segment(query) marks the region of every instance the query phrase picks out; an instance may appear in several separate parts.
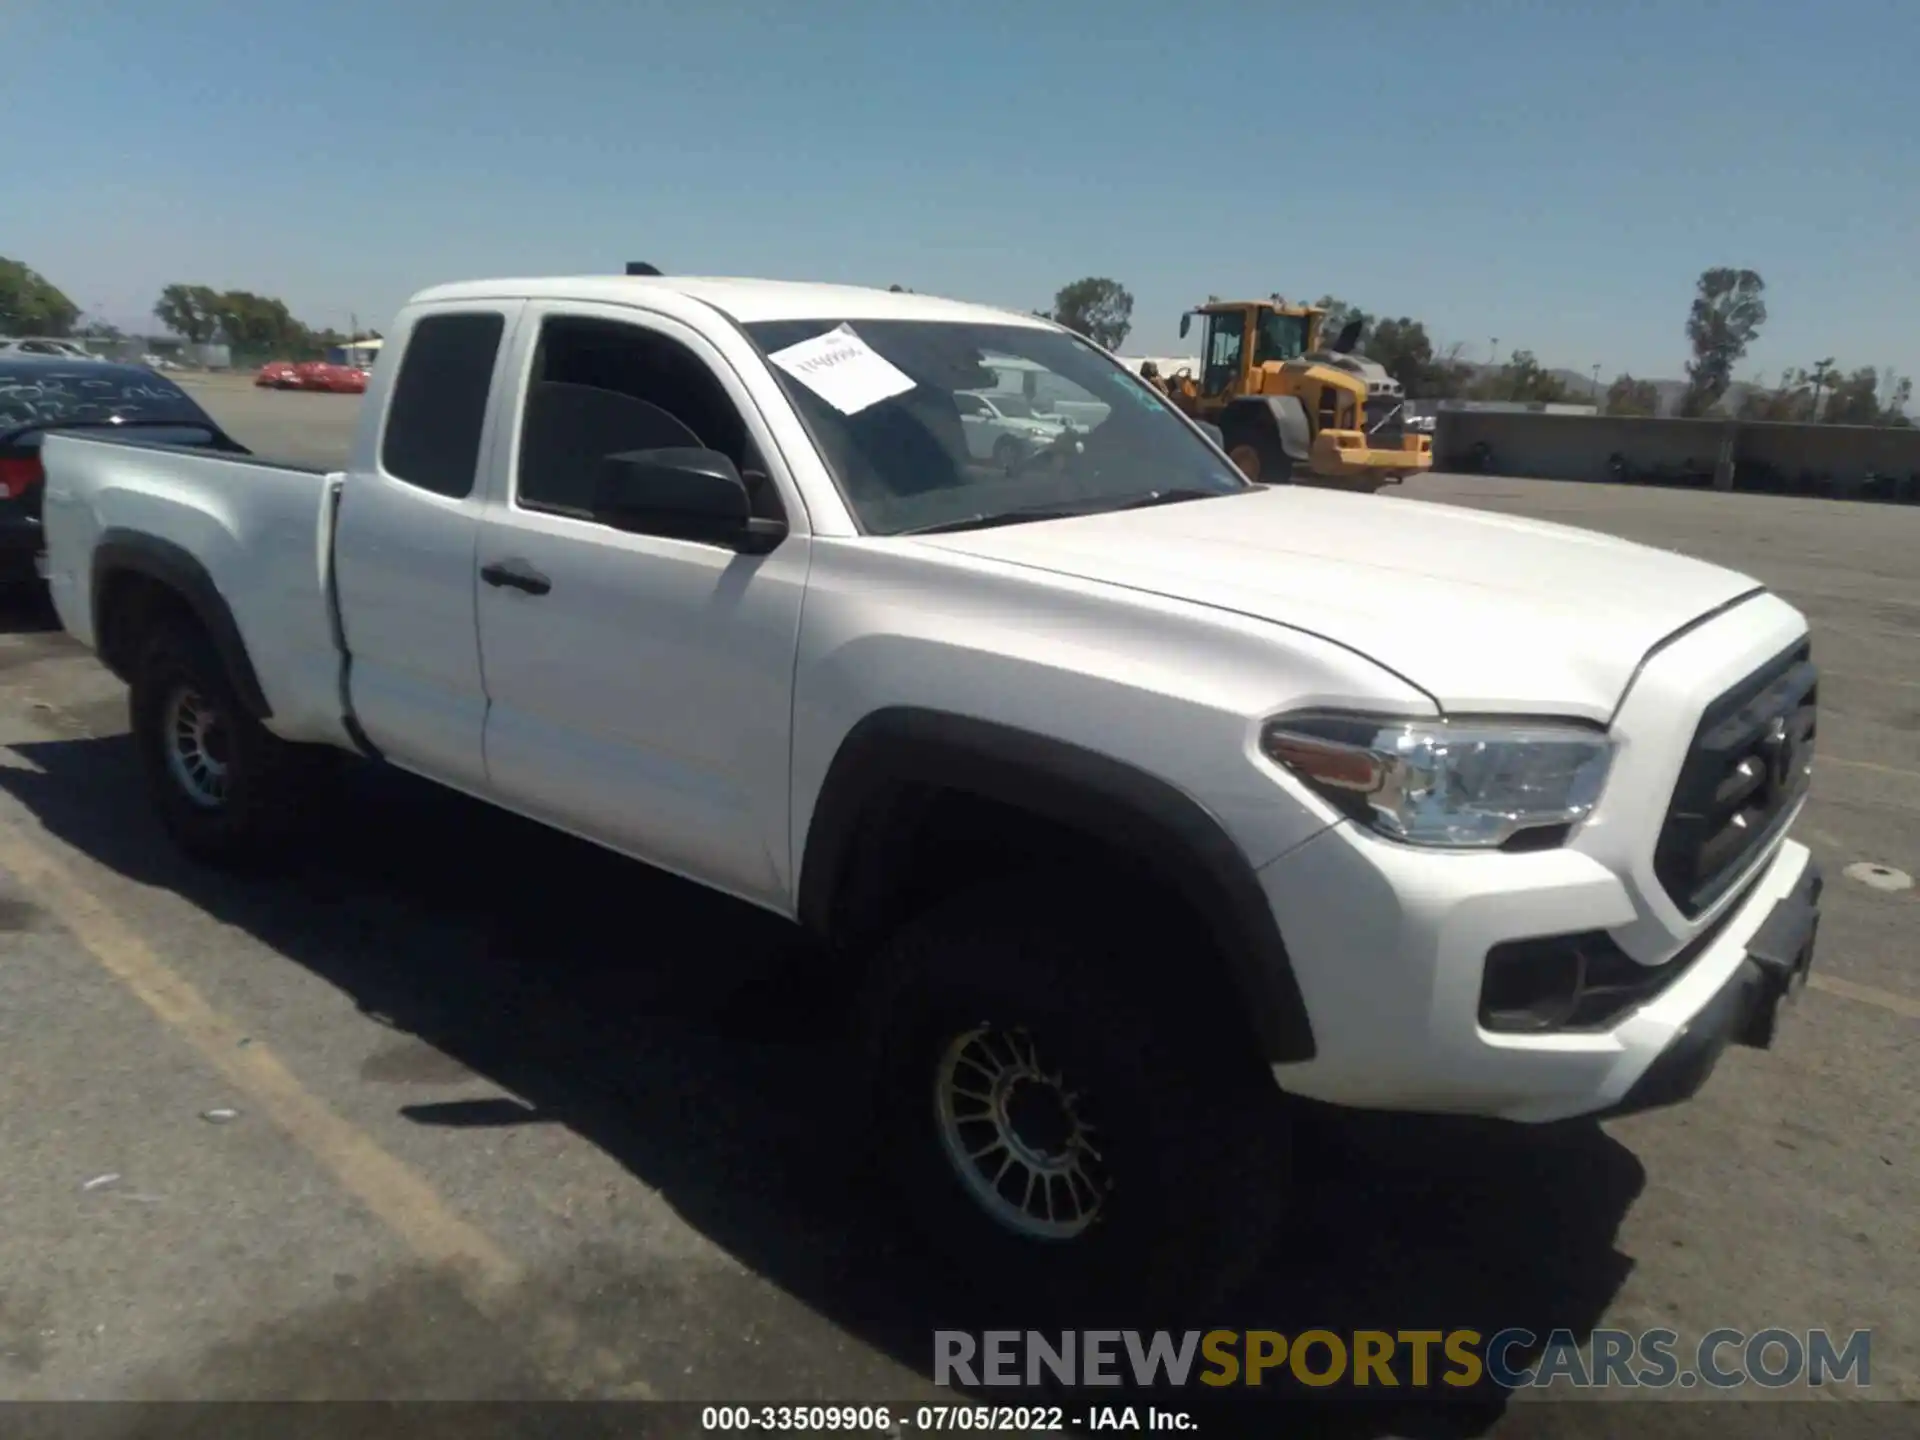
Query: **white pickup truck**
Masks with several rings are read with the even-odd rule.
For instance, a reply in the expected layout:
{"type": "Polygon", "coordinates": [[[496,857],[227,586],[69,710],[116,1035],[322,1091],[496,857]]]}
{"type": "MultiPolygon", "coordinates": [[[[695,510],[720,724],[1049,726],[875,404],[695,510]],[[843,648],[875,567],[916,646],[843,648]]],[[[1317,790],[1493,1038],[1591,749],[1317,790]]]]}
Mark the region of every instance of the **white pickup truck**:
{"type": "MultiPolygon", "coordinates": [[[[195,855],[252,860],[290,832],[320,757],[341,750],[390,763],[789,917],[857,972],[876,1157],[963,1274],[1034,1295],[1206,1291],[1244,1272],[1273,1230],[1295,1101],[1543,1121],[1659,1106],[1694,1093],[1728,1041],[1763,1045],[1811,960],[1820,882],[1806,849],[1786,837],[1809,783],[1817,687],[1803,615],[1750,579],[1679,555],[1572,529],[1400,499],[1247,484],[1212,440],[1107,354],[1046,320],[910,294],[748,280],[592,277],[463,283],[422,292],[399,315],[365,400],[350,468],[325,475],[176,446],[58,433],[45,442],[47,574],[64,626],[130,684],[133,730],[165,825],[195,855]],[[1009,467],[970,454],[955,398],[993,385],[982,356],[1019,357],[1108,406],[1106,419],[1009,467]]],[[[822,1112],[823,1142],[845,1143],[839,1106],[822,1112]]]]}

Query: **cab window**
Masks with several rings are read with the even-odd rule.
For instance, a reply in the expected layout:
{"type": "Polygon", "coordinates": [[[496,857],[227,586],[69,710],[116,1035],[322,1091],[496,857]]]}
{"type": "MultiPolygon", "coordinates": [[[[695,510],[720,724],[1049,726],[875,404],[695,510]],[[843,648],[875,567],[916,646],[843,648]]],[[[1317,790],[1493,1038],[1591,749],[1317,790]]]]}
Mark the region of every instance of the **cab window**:
{"type": "Polygon", "coordinates": [[[1246,317],[1244,310],[1215,315],[1208,316],[1205,370],[1202,389],[1208,394],[1216,394],[1231,387],[1238,380],[1245,339],[1246,317]]]}
{"type": "Polygon", "coordinates": [[[1308,317],[1265,312],[1260,317],[1255,355],[1255,364],[1292,361],[1307,351],[1308,317]]]}

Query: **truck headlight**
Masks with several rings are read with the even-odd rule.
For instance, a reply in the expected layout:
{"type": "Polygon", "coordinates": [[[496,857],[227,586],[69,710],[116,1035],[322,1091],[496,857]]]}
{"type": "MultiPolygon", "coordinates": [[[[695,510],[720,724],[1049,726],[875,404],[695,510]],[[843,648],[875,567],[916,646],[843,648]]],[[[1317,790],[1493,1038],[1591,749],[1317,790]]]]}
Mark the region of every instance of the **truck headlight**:
{"type": "Polygon", "coordinates": [[[1587,817],[1600,797],[1612,759],[1612,742],[1601,733],[1569,724],[1398,719],[1317,712],[1268,721],[1261,734],[1261,750],[1349,817],[1392,839],[1415,845],[1455,848],[1497,848],[1524,831],[1539,831],[1548,843],[1587,817]]]}

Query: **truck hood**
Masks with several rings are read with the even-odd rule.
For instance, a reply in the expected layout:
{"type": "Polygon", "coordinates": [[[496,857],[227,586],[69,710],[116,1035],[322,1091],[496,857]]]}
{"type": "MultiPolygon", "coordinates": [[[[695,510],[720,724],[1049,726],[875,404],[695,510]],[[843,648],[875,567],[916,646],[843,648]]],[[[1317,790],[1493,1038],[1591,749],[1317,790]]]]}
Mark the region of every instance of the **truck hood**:
{"type": "Polygon", "coordinates": [[[1575,715],[1604,722],[1613,714],[1640,662],[1658,642],[1703,616],[1763,587],[1749,577],[1671,552],[1579,529],[1398,497],[1283,486],[1252,494],[916,538],[942,549],[1206,605],[1305,631],[1361,653],[1429,693],[1445,711],[1575,715]]]}

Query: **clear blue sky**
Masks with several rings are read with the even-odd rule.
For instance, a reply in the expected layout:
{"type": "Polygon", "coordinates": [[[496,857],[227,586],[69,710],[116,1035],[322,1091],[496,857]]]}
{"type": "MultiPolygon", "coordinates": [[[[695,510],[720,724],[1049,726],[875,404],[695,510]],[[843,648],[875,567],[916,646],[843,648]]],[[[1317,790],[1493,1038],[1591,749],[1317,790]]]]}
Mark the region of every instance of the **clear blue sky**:
{"type": "Polygon", "coordinates": [[[86,308],[137,324],[163,284],[177,279],[280,295],[310,324],[380,323],[416,287],[491,274],[614,271],[631,257],[681,271],[903,285],[1028,309],[1086,273],[1115,276],[1137,297],[1131,352],[1174,353],[1178,311],[1212,293],[1337,294],[1374,311],[1413,315],[1476,358],[1526,345],[1551,365],[1678,376],[1692,280],[1708,264],[1750,265],[1766,277],[1771,318],[1742,376],[1823,358],[1920,371],[1920,0],[1437,1],[1324,6],[1100,0],[798,0],[657,5],[638,0],[254,0],[250,3],[3,0],[0,20],[9,147],[0,183],[0,251],[39,268],[86,308]]]}

